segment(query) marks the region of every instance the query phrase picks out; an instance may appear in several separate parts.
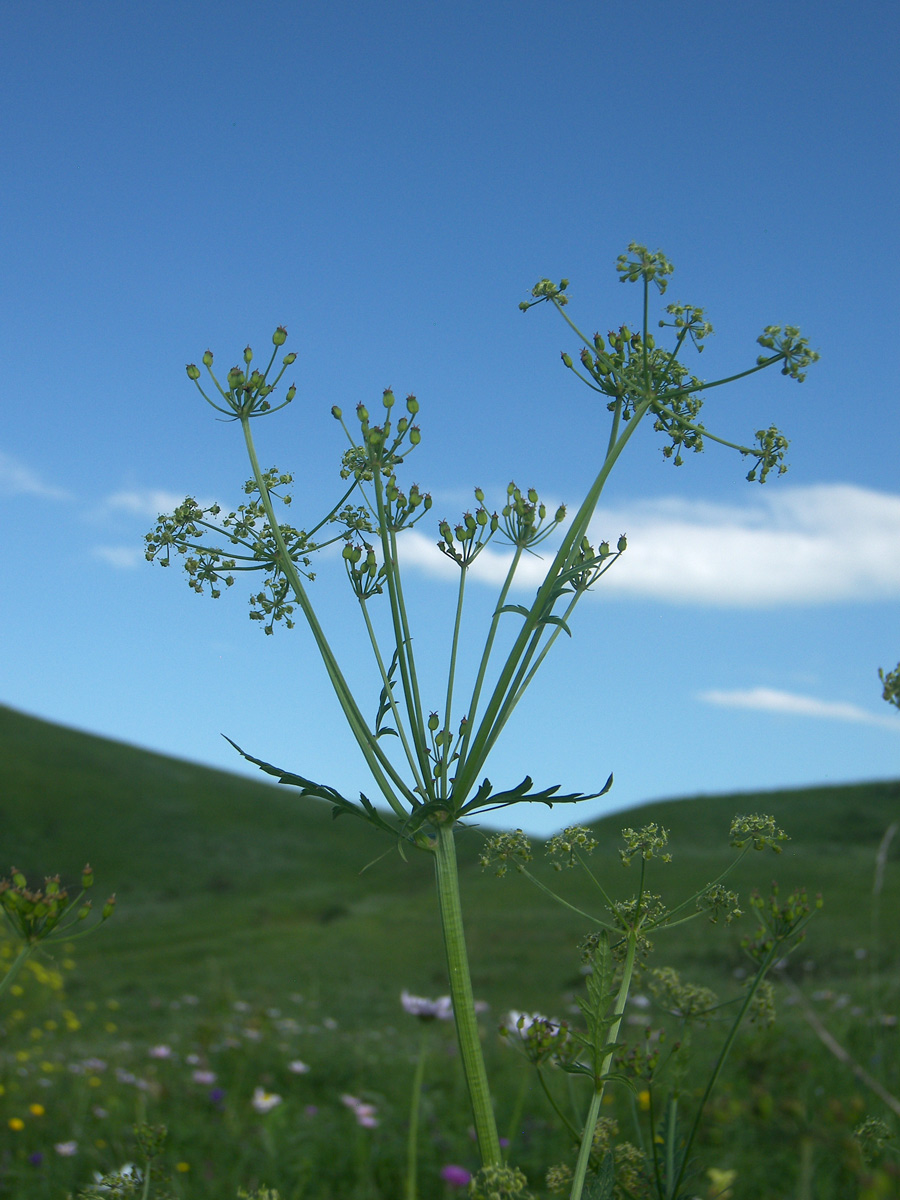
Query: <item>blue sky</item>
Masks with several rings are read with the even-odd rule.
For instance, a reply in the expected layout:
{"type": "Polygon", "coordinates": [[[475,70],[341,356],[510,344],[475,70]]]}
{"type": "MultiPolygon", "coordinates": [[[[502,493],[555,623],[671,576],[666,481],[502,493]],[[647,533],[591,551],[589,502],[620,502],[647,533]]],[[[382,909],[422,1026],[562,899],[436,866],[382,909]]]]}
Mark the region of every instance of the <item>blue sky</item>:
{"type": "MultiPolygon", "coordinates": [[[[595,3],[193,3],[140,6],[88,1],[4,6],[2,257],[3,426],[0,430],[0,504],[4,550],[0,701],[44,717],[187,758],[240,770],[223,732],[255,754],[351,792],[369,786],[305,631],[261,636],[237,587],[216,603],[193,596],[179,576],[143,562],[141,544],[157,513],[189,494],[233,505],[248,474],[238,429],[216,421],[183,374],[208,346],[229,366],[249,341],[261,353],[277,324],[288,326],[297,400],[256,429],[261,458],[297,475],[293,521],[311,523],[336,495],[342,438],[329,409],[377,402],[386,385],[420,398],[423,439],[410,474],[435,497],[434,517],[458,518],[478,484],[496,507],[510,479],[575,506],[594,475],[608,416],[558,360],[576,341],[547,306],[522,315],[517,307],[538,277],[570,278],[570,315],[588,333],[638,321],[639,289],[617,283],[614,259],[633,240],[664,250],[676,267],[666,299],[703,305],[717,330],[696,370],[710,379],[752,364],[764,324],[798,324],[823,357],[801,387],[773,372],[710,395],[704,415],[710,428],[739,442],[773,421],[791,438],[789,474],[762,487],[746,483],[740,458],[713,446],[675,470],[649,427],[634,440],[609,484],[595,528],[602,537],[628,532],[629,551],[585,602],[500,744],[488,774],[506,786],[531,773],[539,785],[593,791],[614,771],[615,790],[582,817],[660,797],[900,775],[900,715],[881,702],[877,671],[900,657],[900,412],[896,394],[898,119],[893,51],[900,22],[895,5],[595,3]]],[[[425,539],[409,539],[407,583],[436,706],[454,585],[425,539]]],[[[378,692],[338,563],[324,560],[313,589],[334,644],[373,713],[378,692]]],[[[497,560],[485,553],[472,595],[472,638],[491,606],[497,560]]],[[[570,810],[512,815],[535,833],[568,822],[570,810]]]]}

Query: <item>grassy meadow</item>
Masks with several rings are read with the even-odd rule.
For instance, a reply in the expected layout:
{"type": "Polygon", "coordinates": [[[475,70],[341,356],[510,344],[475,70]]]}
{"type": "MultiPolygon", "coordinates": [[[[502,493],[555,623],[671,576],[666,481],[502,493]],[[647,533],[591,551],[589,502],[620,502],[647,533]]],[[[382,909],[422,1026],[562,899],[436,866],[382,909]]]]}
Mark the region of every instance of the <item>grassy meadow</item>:
{"type": "MultiPolygon", "coordinates": [[[[174,1196],[216,1200],[267,1185],[287,1200],[398,1200],[404,1193],[410,1089],[419,1054],[426,1053],[419,1136],[419,1195],[424,1200],[464,1193],[441,1170],[478,1165],[451,1026],[419,1022],[400,1007],[401,990],[432,998],[447,991],[429,857],[415,851],[404,860],[390,841],[349,817],[334,821],[327,805],[299,801],[291,790],[138,750],[0,708],[0,875],[13,864],[34,881],[57,872],[74,885],[86,860],[95,868],[95,907],[116,891],[117,911],[95,936],[59,944],[32,959],[0,1006],[0,1199],[74,1198],[99,1174],[138,1161],[132,1128],[140,1120],[169,1127],[163,1162],[174,1196]]],[[[596,822],[593,868],[616,898],[631,895],[635,877],[618,862],[618,830],[656,820],[669,830],[673,863],[658,865],[650,884],[668,900],[691,894],[729,862],[728,827],[736,812],[771,812],[791,836],[782,855],[750,854],[732,881],[744,901],[751,886],[807,887],[825,898],[805,940],[774,979],[778,1021],[744,1028],[713,1099],[698,1153],[703,1168],[691,1185],[701,1200],[874,1200],[900,1196],[900,1123],[887,1102],[826,1048],[810,1021],[827,1030],[889,1096],[900,1096],[900,833],[889,843],[876,890],[876,856],[890,825],[900,819],[900,783],[888,782],[749,795],[701,797],[650,805],[596,822]],[[887,1122],[895,1141],[866,1161],[854,1132],[868,1115],[887,1122]]],[[[570,1140],[525,1059],[496,1034],[510,1009],[570,1018],[583,987],[579,946],[591,925],[512,871],[500,880],[476,861],[484,838],[475,828],[460,840],[463,892],[476,997],[487,1003],[482,1026],[501,1130],[537,1197],[550,1197],[543,1178],[549,1165],[573,1159],[570,1140]]],[[[750,911],[732,927],[699,919],[658,937],[651,965],[670,965],[725,998],[739,994],[745,965],[739,939],[754,928],[750,911]]],[[[628,1037],[642,1045],[649,1029],[667,1029],[665,1046],[682,1043],[669,1068],[689,1109],[723,1033],[716,1021],[686,1036],[641,985],[628,1017],[628,1037]]],[[[646,1146],[648,1092],[616,1087],[607,1110],[626,1140],[646,1146]]],[[[550,871],[536,847],[534,873],[578,906],[601,915],[603,906],[581,873],[550,871]]],[[[547,1085],[564,1112],[580,1097],[569,1076],[550,1072],[547,1085]]],[[[0,939],[0,965],[13,950],[0,939]]]]}

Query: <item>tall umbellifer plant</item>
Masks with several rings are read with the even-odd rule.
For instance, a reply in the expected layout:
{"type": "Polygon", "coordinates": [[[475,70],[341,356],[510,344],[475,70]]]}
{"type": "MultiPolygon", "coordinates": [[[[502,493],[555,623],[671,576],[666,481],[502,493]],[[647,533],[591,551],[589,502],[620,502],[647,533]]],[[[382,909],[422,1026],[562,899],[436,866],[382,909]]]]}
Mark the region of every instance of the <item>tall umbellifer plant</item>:
{"type": "Polygon", "coordinates": [[[619,278],[642,288],[642,307],[635,331],[624,325],[604,337],[584,335],[566,314],[568,282],[539,281],[521,310],[547,303],[561,315],[582,345],[576,360],[563,352],[562,363],[590,389],[610,415],[605,449],[598,454],[596,478],[570,521],[563,506],[550,513],[535,492],[510,484],[499,511],[490,512],[481,489],[475,489],[476,507],[456,523],[440,520],[438,549],[458,566],[457,604],[449,640],[447,681],[438,701],[421,693],[412,624],[402,585],[402,534],[430,513],[432,498],[415,484],[401,485],[400,474],[420,439],[415,396],[399,405],[391,389],[384,392],[377,415],[360,402],[349,426],[337,405],[331,410],[350,443],[340,463],[344,492],[322,519],[295,527],[280,517],[276,506],[289,503],[290,474],[260,468],[252,423],[291,403],[296,387],[277,397],[277,387],[297,355],[289,352],[275,368],[287,331],[275,330],[273,353],[264,369],[254,368],[251,348],[221,381],[214,372],[210,350],[201,359],[209,380],[204,391],[201,368],[190,363],[187,373],[211,408],[240,424],[252,470],[244,503],[227,515],[217,504],[206,508],[190,497],[147,536],[146,558],[168,565],[173,550],[183,555],[191,588],[218,596],[243,572],[260,572],[265,582],[252,596],[251,615],[271,635],[276,623],[306,623],[381,801],[347,799],[333,788],[239,752],[280,781],[333,804],[335,815],[351,814],[433,857],[456,1027],[484,1167],[499,1168],[501,1155],[478,1033],[464,936],[454,837],[457,825],[474,814],[526,803],[573,803],[604,794],[613,778],[597,793],[560,795],[558,787],[537,788],[527,774],[516,786],[496,789],[483,774],[488,757],[556,638],[569,631],[574,607],[626,549],[625,538],[592,544],[588,531],[604,486],[616,463],[646,418],[665,439],[663,454],[680,466],[687,451],[700,452],[708,441],[732,448],[752,462],[747,478],[763,483],[771,472],[783,473],[787,441],[775,427],[759,430],[752,445],[731,442],[708,431],[700,416],[707,391],[773,367],[798,382],[818,356],[794,327],[767,327],[758,339],[762,352],[751,367],[724,378],[704,383],[681,361],[685,351],[700,350],[712,327],[699,307],[670,303],[658,325],[670,333],[671,349],[658,344],[651,330],[651,291],[665,292],[673,267],[664,255],[634,244],[616,261],[619,278]],[[342,563],[370,640],[380,694],[361,707],[345,678],[310,596],[312,553],[333,542],[342,543],[342,563]],[[513,547],[511,562],[475,660],[474,683],[462,698],[457,681],[468,570],[479,554],[494,538],[513,547]],[[509,596],[522,556],[556,533],[559,544],[531,603],[510,603],[509,596]],[[506,659],[495,653],[499,626],[508,622],[519,627],[506,659]],[[388,634],[380,638],[371,611],[375,597],[386,597],[388,634]]]}

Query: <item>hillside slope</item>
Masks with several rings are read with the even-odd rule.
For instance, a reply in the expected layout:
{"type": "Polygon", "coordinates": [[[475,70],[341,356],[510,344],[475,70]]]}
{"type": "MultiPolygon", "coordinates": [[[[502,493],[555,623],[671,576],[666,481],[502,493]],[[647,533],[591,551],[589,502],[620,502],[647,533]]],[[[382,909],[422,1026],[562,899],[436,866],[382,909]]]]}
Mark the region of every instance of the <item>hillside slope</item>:
{"type": "MultiPolygon", "coordinates": [[[[286,788],[173,759],[51,724],[0,706],[0,870],[14,864],[34,876],[59,872],[72,879],[90,859],[101,891],[119,893],[116,916],[98,935],[79,943],[78,956],[92,987],[113,992],[196,992],[227,979],[233,987],[260,993],[288,984],[316,988],[349,1008],[388,1012],[402,986],[433,993],[444,989],[442,954],[428,856],[415,853],[405,862],[388,840],[348,817],[333,822],[328,805],[300,800],[286,788]]],[[[635,878],[620,866],[616,850],[620,827],[657,821],[669,829],[674,862],[659,867],[652,888],[678,898],[714,877],[728,860],[727,830],[736,812],[771,811],[792,836],[783,856],[751,857],[739,871],[738,886],[766,886],[774,873],[784,887],[802,883],[826,896],[826,907],[811,929],[809,954],[827,955],[832,972],[854,971],[854,951],[869,937],[874,856],[890,822],[900,819],[900,782],[884,782],[747,795],[700,797],[653,804],[604,818],[593,826],[601,844],[594,860],[613,894],[627,895],[635,878]]],[[[462,840],[464,891],[476,989],[498,1005],[545,1005],[578,978],[577,940],[586,932],[586,921],[556,906],[520,876],[497,880],[476,865],[480,836],[475,830],[462,840]]],[[[736,936],[698,921],[679,930],[666,955],[713,974],[738,961],[736,936]]],[[[603,911],[582,876],[557,876],[536,864],[538,874],[594,913],[603,911]]],[[[900,911],[900,835],[893,841],[880,904],[884,914],[900,911]]],[[[900,939],[896,921],[888,920],[881,932],[884,962],[897,962],[900,939]]]]}

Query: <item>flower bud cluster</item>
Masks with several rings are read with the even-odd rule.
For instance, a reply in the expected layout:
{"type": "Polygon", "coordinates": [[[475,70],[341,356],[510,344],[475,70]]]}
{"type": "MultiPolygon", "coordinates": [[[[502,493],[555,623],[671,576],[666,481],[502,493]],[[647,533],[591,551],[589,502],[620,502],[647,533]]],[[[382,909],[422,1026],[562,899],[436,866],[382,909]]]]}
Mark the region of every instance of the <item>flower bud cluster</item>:
{"type": "Polygon", "coordinates": [[[879,677],[883,685],[882,699],[900,708],[900,662],[896,668],[886,674],[883,669],[879,669],[879,677]]]}
{"type": "Polygon", "coordinates": [[[572,826],[551,837],[545,846],[545,852],[552,863],[554,869],[558,871],[577,866],[580,854],[591,855],[598,844],[588,828],[580,826],[572,826]]]}
{"type": "Polygon", "coordinates": [[[698,397],[692,394],[679,397],[671,403],[671,409],[657,413],[654,423],[654,431],[666,433],[672,441],[662,448],[663,458],[671,459],[676,467],[684,464],[683,450],[702,454],[704,447],[703,436],[704,430],[702,425],[694,427],[687,423],[695,421],[703,404],[698,397]]]}
{"type": "Polygon", "coordinates": [[[503,877],[507,872],[509,865],[513,865],[517,871],[522,871],[525,864],[533,860],[531,842],[520,828],[513,832],[498,834],[487,839],[483,850],[479,857],[479,862],[483,869],[495,864],[496,877],[503,877]]]}
{"type": "Polygon", "coordinates": [[[754,466],[748,473],[746,478],[751,482],[755,481],[758,477],[760,483],[764,483],[770,471],[777,468],[777,474],[781,475],[787,472],[787,466],[783,461],[789,442],[775,426],[771,426],[766,430],[757,430],[756,437],[759,444],[752,452],[756,455],[756,462],[754,466]]]}
{"type": "Polygon", "coordinates": [[[867,1116],[853,1132],[853,1137],[859,1146],[863,1160],[868,1166],[879,1156],[886,1145],[893,1141],[894,1136],[889,1125],[879,1118],[867,1116]]]}
{"type": "Polygon", "coordinates": [[[484,1166],[470,1180],[468,1192],[469,1200],[534,1200],[533,1194],[527,1189],[527,1178],[520,1169],[508,1166],[484,1166]]]}
{"type": "Polygon", "coordinates": [[[467,511],[460,522],[454,528],[444,519],[438,524],[442,540],[436,544],[441,553],[455,561],[464,570],[471,564],[500,526],[497,513],[489,514],[483,504],[484,496],[482,489],[475,488],[475,497],[479,503],[474,513],[467,511]]]}
{"type": "MultiPolygon", "coordinates": [[[[184,567],[190,588],[200,595],[207,587],[213,599],[221,597],[223,587],[230,588],[235,583],[235,571],[266,571],[267,575],[262,591],[251,596],[250,619],[264,623],[265,633],[272,634],[275,621],[284,621],[288,628],[292,627],[291,589],[285,576],[282,549],[270,524],[263,498],[258,495],[217,521],[222,511],[218,503],[202,508],[193,497],[187,497],[171,516],[159,516],[155,529],[145,536],[145,556],[149,562],[157,558],[162,566],[170,565],[172,551],[184,555],[184,567]],[[210,532],[220,535],[230,548],[207,544],[203,539],[210,532]]],[[[306,532],[285,523],[278,526],[278,533],[293,567],[308,579],[315,579],[309,569],[312,552],[319,548],[306,532]]],[[[290,505],[292,497],[278,490],[293,481],[292,475],[273,467],[261,473],[261,482],[269,498],[290,505]]],[[[245,483],[243,491],[251,497],[261,489],[255,477],[245,483]]]]}
{"type": "Polygon", "coordinates": [[[336,406],[332,409],[333,416],[341,422],[355,452],[348,458],[346,454],[341,477],[348,478],[351,473],[358,479],[371,480],[376,473],[387,477],[392,476],[394,469],[421,440],[420,427],[409,422],[419,411],[419,403],[414,395],[409,395],[406,400],[407,415],[402,416],[394,423],[391,416],[397,400],[391,388],[383,392],[382,402],[385,414],[383,425],[371,424],[369,409],[362,402],[356,406],[356,415],[360,424],[361,440],[358,445],[344,425],[341,409],[336,406]]]}
{"type": "Polygon", "coordinates": [[[563,504],[558,507],[551,520],[547,522],[547,509],[534,488],[529,488],[524,494],[512,480],[507,488],[507,501],[501,511],[503,531],[511,544],[528,549],[541,542],[565,519],[566,509],[563,504]]]}
{"type": "MultiPolygon", "coordinates": [[[[623,420],[630,420],[640,403],[648,403],[656,418],[654,428],[672,437],[672,444],[663,450],[665,457],[675,457],[675,465],[682,465],[681,448],[699,452],[703,449],[702,428],[692,428],[702,406],[702,399],[690,390],[701,387],[701,381],[691,375],[675,354],[657,347],[651,334],[646,339],[623,325],[616,331],[608,331],[608,346],[599,333],[593,336],[593,352],[587,347],[582,348],[579,359],[588,376],[580,375],[569,355],[563,354],[563,362],[591,387],[609,397],[608,411],[620,409],[623,420]]],[[[706,324],[697,327],[701,335],[706,324]]]]}
{"type": "Polygon", "coordinates": [[[736,892],[725,888],[721,883],[711,886],[698,896],[696,904],[698,909],[708,911],[710,923],[717,923],[720,916],[724,914],[725,923],[730,924],[744,914],[739,906],[739,898],[736,892]]]}
{"type": "Polygon", "coordinates": [[[743,849],[750,843],[757,852],[770,847],[775,853],[782,853],[781,843],[789,839],[785,831],[776,825],[774,817],[763,814],[753,814],[746,816],[737,816],[731,821],[729,843],[734,848],[743,849]]]}
{"type": "Polygon", "coordinates": [[[645,1152],[631,1142],[619,1140],[620,1129],[618,1121],[610,1117],[602,1117],[597,1121],[592,1140],[592,1154],[601,1162],[612,1152],[615,1167],[616,1193],[623,1197],[649,1194],[651,1190],[650,1180],[646,1170],[646,1157],[645,1152]]]}
{"type": "Polygon", "coordinates": [[[571,1167],[566,1163],[552,1165],[546,1173],[545,1182],[547,1188],[553,1195],[566,1196],[570,1194],[572,1184],[573,1174],[571,1167]]]}
{"type": "MultiPolygon", "coordinates": [[[[91,901],[83,901],[84,894],[94,883],[92,868],[87,864],[81,874],[81,893],[72,897],[61,885],[59,876],[45,878],[43,888],[29,889],[25,875],[13,866],[10,879],[0,879],[0,907],[20,938],[29,946],[45,940],[54,934],[61,936],[68,933],[73,926],[87,918],[91,910],[91,901]]],[[[115,908],[115,896],[110,896],[102,909],[100,922],[107,920],[115,908]]]]}
{"type": "Polygon", "coordinates": [[[391,474],[386,482],[384,491],[385,505],[385,527],[395,532],[405,528],[410,528],[420,520],[432,507],[432,496],[428,493],[422,493],[416,483],[412,484],[407,495],[398,487],[395,474],[391,474]]]}
{"type": "Polygon", "coordinates": [[[649,989],[661,1007],[667,1011],[686,1020],[695,1019],[705,1016],[719,1004],[718,996],[710,989],[699,985],[683,982],[678,972],[671,966],[651,969],[646,977],[649,989]]]}
{"type": "MultiPolygon", "coordinates": [[[[665,1029],[655,1030],[649,1027],[645,1027],[643,1044],[636,1042],[623,1051],[618,1057],[618,1064],[627,1076],[644,1082],[648,1085],[652,1083],[661,1063],[664,1045],[667,1038],[665,1029]]],[[[673,1052],[679,1048],[677,1044],[673,1048],[673,1052]]]]}
{"type": "Polygon", "coordinates": [[[665,311],[674,317],[674,321],[670,322],[660,319],[658,324],[660,328],[670,327],[678,330],[679,344],[688,336],[699,352],[704,349],[703,340],[714,332],[712,324],[705,319],[704,309],[693,305],[669,304],[665,311]]]}
{"type": "Polygon", "coordinates": [[[538,1014],[530,1014],[511,1011],[499,1030],[501,1036],[520,1048],[531,1063],[537,1066],[549,1061],[568,1061],[575,1047],[567,1022],[559,1022],[538,1014]]]}
{"type": "MultiPolygon", "coordinates": [[[[812,912],[806,889],[801,887],[791,892],[785,899],[781,901],[779,886],[773,882],[769,896],[764,898],[755,890],[750,897],[750,906],[757,911],[760,921],[760,925],[754,936],[742,940],[742,947],[756,962],[761,962],[775,947],[789,941],[799,942],[805,935],[802,931],[812,912]]],[[[816,896],[815,908],[822,908],[822,897],[816,896]]]]}
{"type": "Polygon", "coordinates": [[[551,280],[545,278],[540,280],[531,290],[532,301],[524,301],[519,304],[519,309],[524,312],[535,305],[544,302],[554,302],[560,309],[568,303],[568,298],[565,293],[569,283],[568,279],[562,279],[558,285],[553,284],[551,280]]]}
{"type": "MultiPolygon", "coordinates": [[[[659,319],[659,328],[673,328],[677,336],[673,352],[657,346],[650,334],[633,333],[626,325],[608,333],[607,342],[597,332],[591,341],[577,330],[585,343],[580,352],[580,367],[565,350],[561,355],[564,365],[588,386],[608,398],[607,407],[618,423],[649,411],[654,417],[656,431],[665,433],[670,440],[662,453],[677,466],[684,465],[684,451],[702,452],[706,430],[698,421],[702,405],[701,393],[728,380],[708,384],[695,377],[677,357],[688,338],[698,352],[714,330],[701,307],[680,303],[667,305],[666,311],[671,320],[659,319]]],[[[767,326],[757,342],[772,354],[757,357],[757,366],[742,374],[781,362],[782,373],[802,383],[808,366],[820,358],[795,326],[767,326]]],[[[646,289],[651,282],[664,294],[673,264],[660,252],[653,254],[634,242],[615,263],[621,282],[643,281],[646,289]]],[[[725,442],[743,454],[756,454],[757,462],[747,478],[763,482],[773,467],[784,473],[783,457],[787,442],[776,428],[759,435],[759,451],[725,442]]],[[[532,291],[533,300],[519,305],[523,311],[546,299],[561,307],[566,300],[549,280],[541,280],[532,291]]]]}
{"type": "MultiPolygon", "coordinates": [[[[653,945],[644,932],[644,928],[657,926],[664,922],[669,912],[660,895],[642,891],[639,895],[626,900],[612,902],[608,907],[616,925],[623,933],[636,935],[637,952],[645,957],[652,950],[653,945]]],[[[584,961],[588,962],[596,949],[598,934],[591,934],[584,942],[582,948],[584,961]]],[[[617,958],[624,957],[625,947],[624,942],[620,942],[612,948],[617,958]]]]}
{"type": "MultiPolygon", "coordinates": [[[[749,1019],[752,1023],[767,1027],[771,1027],[776,1021],[775,988],[769,979],[763,979],[758,984],[750,1003],[748,1013],[749,1019]]],[[[753,981],[748,981],[748,985],[753,981]]]]}
{"type": "Polygon", "coordinates": [[[429,757],[432,761],[432,775],[436,780],[445,775],[450,765],[459,759],[459,749],[466,732],[468,723],[464,716],[461,721],[456,739],[448,726],[443,726],[439,714],[433,711],[429,715],[426,723],[431,745],[428,751],[429,757]]]}
{"type": "Polygon", "coordinates": [[[759,355],[757,359],[757,365],[765,365],[783,358],[781,373],[801,382],[805,380],[807,367],[820,359],[820,354],[810,349],[807,337],[801,337],[799,328],[792,326],[768,326],[757,340],[758,344],[767,349],[775,351],[774,356],[759,355]]]}
{"type": "Polygon", "coordinates": [[[667,277],[673,273],[674,269],[673,265],[659,249],[656,253],[649,252],[645,246],[633,242],[628,245],[628,251],[618,256],[616,263],[616,269],[619,274],[620,282],[636,282],[641,279],[647,284],[653,281],[661,294],[665,292],[668,282],[667,277]]]}
{"type": "Polygon", "coordinates": [[[580,593],[589,590],[627,547],[627,538],[623,533],[617,540],[615,554],[610,548],[609,542],[605,540],[595,549],[585,535],[572,556],[571,565],[560,577],[570,590],[580,593]]]}
{"type": "Polygon", "coordinates": [[[619,851],[623,864],[629,866],[633,858],[638,854],[644,862],[658,856],[665,862],[671,862],[672,856],[668,853],[659,853],[668,843],[668,831],[655,823],[649,823],[637,831],[629,827],[622,830],[622,836],[626,848],[619,851]]]}
{"type": "Polygon", "coordinates": [[[384,566],[378,564],[373,545],[366,543],[359,545],[354,545],[347,541],[342,551],[342,557],[354,593],[360,601],[366,601],[375,595],[382,594],[385,575],[384,566]]]}
{"type": "Polygon", "coordinates": [[[282,621],[287,629],[293,629],[295,624],[293,618],[294,606],[291,602],[292,593],[288,580],[279,574],[265,578],[263,590],[250,596],[250,619],[262,623],[263,630],[266,635],[273,635],[276,622],[282,621]]]}
{"type": "Polygon", "coordinates": [[[287,331],[280,325],[272,336],[273,352],[265,371],[249,370],[253,359],[253,352],[249,344],[243,351],[243,366],[236,365],[229,370],[226,377],[227,388],[223,388],[212,370],[214,357],[210,349],[204,353],[201,360],[218,392],[221,403],[210,398],[199,384],[201,373],[195,363],[187,364],[186,371],[188,376],[211,406],[233,419],[247,419],[276,411],[290,403],[296,395],[296,386],[292,384],[286,393],[283,401],[273,407],[269,399],[280,381],[287,367],[296,362],[297,354],[292,352],[283,357],[281,369],[273,380],[269,383],[269,375],[279,348],[286,342],[287,331]]]}

